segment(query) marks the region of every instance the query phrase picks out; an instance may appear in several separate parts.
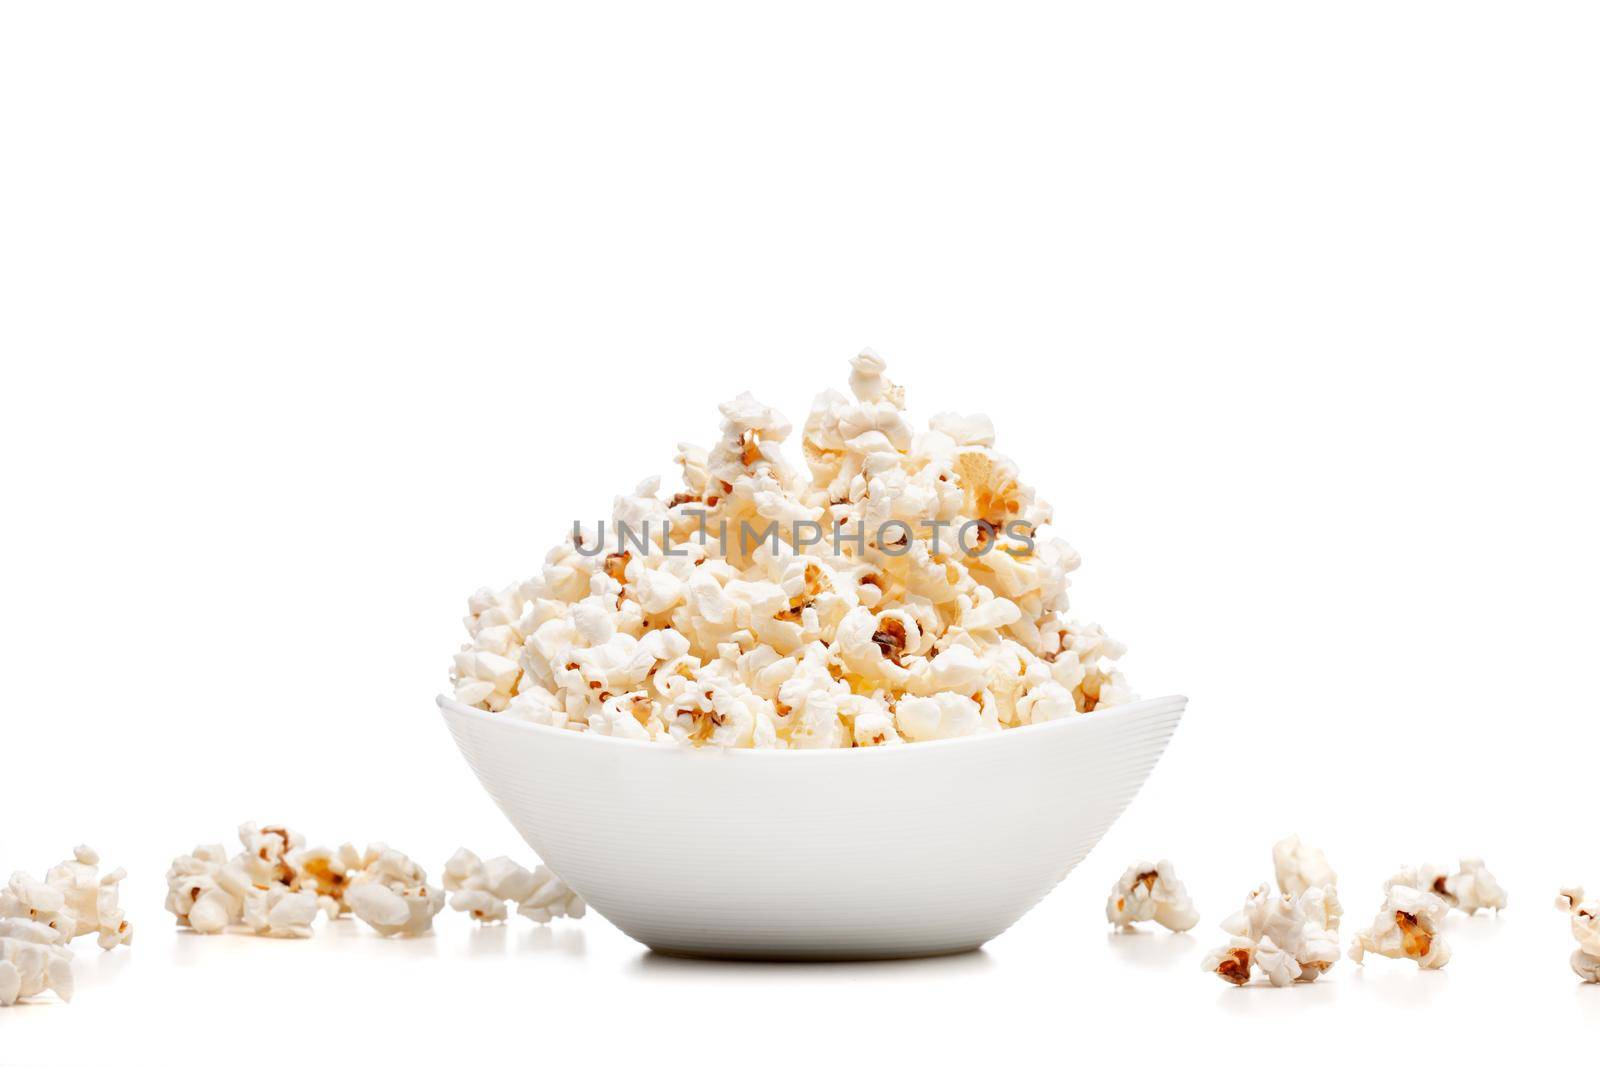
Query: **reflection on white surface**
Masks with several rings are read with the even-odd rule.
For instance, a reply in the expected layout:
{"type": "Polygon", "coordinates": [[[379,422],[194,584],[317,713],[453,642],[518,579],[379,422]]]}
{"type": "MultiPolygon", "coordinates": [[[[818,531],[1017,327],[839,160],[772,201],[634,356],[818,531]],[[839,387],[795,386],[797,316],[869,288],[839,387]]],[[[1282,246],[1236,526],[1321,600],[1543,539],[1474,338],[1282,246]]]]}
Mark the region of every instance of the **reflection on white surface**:
{"type": "Polygon", "coordinates": [[[991,968],[994,960],[984,950],[920,959],[842,962],[816,961],[734,961],[687,958],[667,955],[646,949],[633,962],[629,970],[634,974],[651,980],[684,981],[733,981],[767,984],[784,984],[794,982],[836,982],[846,978],[864,981],[938,979],[975,975],[991,968]]]}
{"type": "Polygon", "coordinates": [[[1106,935],[1106,944],[1115,957],[1135,966],[1163,968],[1181,966],[1191,957],[1196,957],[1197,941],[1189,932],[1175,934],[1135,928],[1131,930],[1114,929],[1106,935]]]}
{"type": "Polygon", "coordinates": [[[1408,1008],[1422,1008],[1434,1003],[1448,988],[1451,978],[1448,969],[1423,970],[1408,961],[1389,961],[1379,957],[1375,962],[1352,968],[1354,982],[1375,993],[1386,1002],[1408,1008]]]}
{"type": "MultiPolygon", "coordinates": [[[[1340,996],[1339,983],[1325,977],[1315,982],[1297,983],[1282,988],[1274,987],[1258,976],[1257,980],[1243,987],[1227,985],[1216,995],[1215,1004],[1218,1009],[1230,1015],[1258,1017],[1293,1015],[1325,1009],[1340,996]]],[[[1221,980],[1205,974],[1196,966],[1197,977],[1208,978],[1215,983],[1221,980]]]]}
{"type": "Polygon", "coordinates": [[[1582,1016],[1592,1022],[1600,1022],[1600,984],[1575,982],[1578,1007],[1582,1016]]]}
{"type": "Polygon", "coordinates": [[[584,957],[586,950],[586,934],[581,926],[570,924],[552,925],[538,925],[517,937],[514,951],[529,953],[555,953],[576,958],[584,957]]]}

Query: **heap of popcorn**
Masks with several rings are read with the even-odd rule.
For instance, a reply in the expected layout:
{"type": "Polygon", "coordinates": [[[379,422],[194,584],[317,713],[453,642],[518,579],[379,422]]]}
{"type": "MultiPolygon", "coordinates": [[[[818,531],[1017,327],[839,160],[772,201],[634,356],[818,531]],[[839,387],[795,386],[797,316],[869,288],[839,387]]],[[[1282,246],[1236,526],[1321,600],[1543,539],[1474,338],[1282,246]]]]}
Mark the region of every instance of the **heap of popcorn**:
{"type": "Polygon", "coordinates": [[[120,867],[101,876],[98,855],[87,844],[76,847],[72,858],[49,869],[42,880],[18,870],[0,890],[0,1007],[53,990],[62,1000],[70,1000],[74,992],[72,940],[93,934],[104,951],[132,943],[132,930],[119,903],[119,887],[126,874],[120,867]]]}
{"type": "Polygon", "coordinates": [[[204,845],[174,859],[167,873],[166,909],[176,916],[179,925],[203,934],[232,933],[285,938],[309,938],[319,914],[332,921],[351,914],[385,937],[409,937],[431,932],[434,917],[447,905],[484,923],[505,920],[511,903],[521,915],[543,924],[557,917],[582,917],[585,903],[543,865],[531,871],[504,856],[481,862],[472,852],[461,848],[446,865],[443,890],[429,883],[426,871],[402,852],[377,843],[363,850],[348,843],[337,848],[307,847],[303,836],[283,827],[245,823],[238,830],[242,850],[230,857],[223,845],[204,845]]]}
{"type": "Polygon", "coordinates": [[[807,475],[787,462],[782,449],[792,425],[747,393],[722,406],[721,438],[711,450],[679,446],[685,490],[664,501],[655,478],[615,501],[611,522],[577,530],[547,555],[541,574],[499,592],[483,589],[469,599],[468,642],[456,656],[451,677],[457,701],[528,721],[617,737],[716,747],[840,748],[961,737],[1077,715],[1136,699],[1112,664],[1124,651],[1097,626],[1066,619],[1068,576],[1080,559],[1066,543],[1039,533],[1053,515],[995,445],[988,417],[939,414],[919,433],[904,415],[904,390],[886,378],[884,362],[868,349],[851,363],[851,399],[829,389],[815,400],[800,437],[807,475]]]}

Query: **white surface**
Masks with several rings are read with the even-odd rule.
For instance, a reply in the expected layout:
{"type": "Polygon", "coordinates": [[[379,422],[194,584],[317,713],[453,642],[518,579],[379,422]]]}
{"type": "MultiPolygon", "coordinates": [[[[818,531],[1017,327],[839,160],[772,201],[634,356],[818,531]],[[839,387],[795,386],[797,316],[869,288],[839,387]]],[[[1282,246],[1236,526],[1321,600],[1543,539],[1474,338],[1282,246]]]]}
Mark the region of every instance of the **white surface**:
{"type": "Polygon", "coordinates": [[[703,750],[572,732],[510,719],[440,698],[441,711],[468,764],[523,837],[566,883],[607,919],[647,946],[672,955],[815,960],[904,958],[972,951],[1009,927],[1084,858],[1143,785],[1182,717],[1184,698],[1171,695],[991,736],[895,745],[869,757],[850,750],[703,750]]]}
{"type": "Polygon", "coordinates": [[[0,1060],[93,1059],[129,1043],[147,1060],[176,1040],[256,1062],[367,1048],[681,1060],[855,1049],[992,1055],[1002,1039],[1050,1056],[1200,1054],[1337,1062],[1378,1049],[1438,1059],[1548,1043],[1576,1058],[1600,1000],[1568,974],[1566,926],[1547,901],[1562,880],[1600,881],[1591,822],[1599,561],[1593,483],[1599,160],[1595,6],[1582,3],[1273,3],[955,6],[816,5],[780,16],[737,5],[552,9],[510,4],[10,4],[0,7],[0,664],[8,690],[0,717],[0,866],[41,870],[82,838],[131,871],[125,894],[141,930],[70,1006],[0,1013],[0,1060]],[[948,407],[985,410],[1084,558],[1074,604],[1132,646],[1125,666],[1141,693],[1186,692],[1192,706],[1157,775],[1087,863],[980,958],[862,969],[700,968],[652,960],[599,922],[583,921],[583,956],[512,943],[484,960],[456,922],[424,945],[175,941],[158,906],[169,857],[248,818],[285,821],[318,840],[386,838],[436,869],[459,843],[492,855],[518,840],[463,767],[433,709],[469,590],[529,574],[566,523],[667,464],[674,441],[713,439],[716,402],[748,387],[796,417],[864,343],[885,353],[919,417],[948,407]],[[1292,830],[1330,851],[1357,923],[1394,865],[1481,851],[1513,894],[1504,922],[1471,928],[1444,976],[1340,965],[1325,988],[1234,993],[1193,970],[1220,917],[1270,871],[1270,842],[1292,830]],[[1192,942],[1106,942],[1099,909],[1122,865],[1152,852],[1175,859],[1205,914],[1192,942]]]}

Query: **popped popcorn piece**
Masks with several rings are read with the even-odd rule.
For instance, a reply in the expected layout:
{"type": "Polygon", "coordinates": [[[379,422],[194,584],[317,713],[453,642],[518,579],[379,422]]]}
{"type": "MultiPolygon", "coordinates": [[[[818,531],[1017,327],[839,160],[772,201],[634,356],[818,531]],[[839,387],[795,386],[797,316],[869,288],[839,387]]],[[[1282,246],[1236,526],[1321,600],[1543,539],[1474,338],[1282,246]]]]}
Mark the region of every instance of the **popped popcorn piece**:
{"type": "Polygon", "coordinates": [[[0,918],[0,1006],[11,1006],[21,999],[34,997],[53,990],[62,1001],[71,1001],[74,992],[73,955],[67,943],[70,938],[59,929],[22,917],[0,918]]]}
{"type": "Polygon", "coordinates": [[[247,890],[242,909],[242,921],[255,935],[268,937],[309,938],[312,934],[312,923],[322,909],[315,892],[308,890],[295,891],[279,885],[263,890],[252,885],[247,890]]]}
{"type": "Polygon", "coordinates": [[[1340,949],[1336,928],[1325,925],[1330,918],[1337,923],[1338,912],[1336,896],[1331,888],[1310,887],[1301,895],[1274,893],[1264,884],[1250,894],[1242,908],[1224,920],[1221,927],[1231,936],[1228,942],[1205,957],[1204,969],[1237,986],[1249,982],[1253,967],[1259,967],[1274,987],[1314,981],[1337,962],[1340,949]]]}
{"type": "Polygon", "coordinates": [[[542,865],[532,872],[504,856],[482,861],[468,849],[460,848],[446,864],[443,881],[452,909],[469,913],[481,922],[501,921],[507,918],[509,905],[514,904],[520,914],[542,923],[561,916],[581,917],[585,910],[583,902],[542,865]]]}
{"type": "Polygon", "coordinates": [[[124,912],[119,906],[119,884],[126,875],[120,867],[102,876],[98,870],[99,857],[90,846],[80,845],[74,851],[73,859],[58,864],[47,871],[43,882],[17,871],[6,886],[0,889],[0,918],[25,918],[58,930],[66,942],[95,933],[99,946],[105,950],[131,943],[132,931],[124,912]]]}
{"type": "Polygon", "coordinates": [[[1277,947],[1270,937],[1263,937],[1256,949],[1254,961],[1256,966],[1260,967],[1274,987],[1282,987],[1290,985],[1299,980],[1303,972],[1299,964],[1293,955],[1277,947]]]}
{"type": "Polygon", "coordinates": [[[1140,863],[1130,866],[1113,886],[1106,905],[1107,920],[1121,928],[1131,928],[1136,922],[1153,921],[1175,932],[1187,931],[1197,924],[1199,917],[1182,882],[1178,879],[1170,863],[1164,860],[1154,864],[1140,863]]]}
{"type": "Polygon", "coordinates": [[[1335,887],[1338,879],[1321,849],[1303,843],[1297,835],[1291,835],[1273,845],[1273,861],[1278,889],[1285,894],[1298,895],[1313,887],[1322,888],[1335,887]]]}
{"type": "Polygon", "coordinates": [[[519,901],[518,914],[542,924],[563,917],[575,919],[582,918],[586,912],[585,902],[542,863],[533,870],[534,886],[531,892],[519,901]]]}
{"type": "Polygon", "coordinates": [[[1586,902],[1583,887],[1564,887],[1556,899],[1557,909],[1571,916],[1571,932],[1578,945],[1569,961],[1572,971],[1586,983],[1600,983],[1600,902],[1586,902]]]}
{"type": "Polygon", "coordinates": [[[219,933],[241,918],[245,890],[249,884],[241,875],[236,879],[222,874],[227,860],[225,848],[221,844],[197,847],[189,854],[176,857],[169,866],[166,876],[168,891],[164,907],[175,915],[179,926],[190,927],[203,934],[219,933]]]}
{"type": "Polygon", "coordinates": [[[1481,909],[1490,909],[1496,912],[1504,909],[1508,902],[1508,895],[1479,858],[1462,858],[1459,870],[1446,879],[1446,891],[1454,900],[1454,906],[1470,915],[1481,909]]]}
{"type": "Polygon", "coordinates": [[[403,853],[376,843],[367,849],[371,860],[352,876],[345,896],[356,916],[383,936],[417,936],[431,931],[434,916],[444,907],[445,897],[440,890],[427,884],[426,872],[403,853]]]}
{"type": "Polygon", "coordinates": [[[308,891],[315,894],[320,909],[332,920],[350,913],[351,907],[345,896],[353,876],[371,860],[349,842],[335,849],[325,847],[307,848],[301,846],[291,849],[283,859],[293,873],[288,886],[298,891],[308,891]]]}
{"type": "Polygon", "coordinates": [[[1507,904],[1507,894],[1479,858],[1463,858],[1457,871],[1453,873],[1427,864],[1415,868],[1405,867],[1385,883],[1385,891],[1395,885],[1404,885],[1417,890],[1429,892],[1440,898],[1447,906],[1460,909],[1470,915],[1481,909],[1502,910],[1507,904]]]}
{"type": "Polygon", "coordinates": [[[1410,959],[1424,969],[1440,969],[1449,962],[1451,950],[1438,930],[1450,906],[1435,893],[1406,884],[1394,883],[1386,886],[1386,899],[1370,928],[1358,933],[1349,951],[1349,958],[1362,965],[1366,953],[1373,953],[1395,959],[1410,959]]]}
{"type": "MultiPolygon", "coordinates": [[[[905,416],[905,390],[888,378],[884,361],[869,349],[851,360],[849,397],[829,389],[816,398],[799,434],[804,471],[788,463],[782,448],[795,429],[781,414],[746,393],[721,406],[720,439],[709,449],[679,445],[685,491],[662,500],[654,478],[615,500],[610,520],[578,529],[547,553],[539,575],[497,591],[483,588],[468,598],[467,641],[454,656],[450,680],[457,701],[543,725],[638,741],[714,747],[863,747],[975,735],[1086,714],[1137,699],[1114,666],[1124,650],[1098,628],[1067,619],[1069,575],[1080,561],[1069,545],[1043,532],[1053,515],[1008,458],[994,451],[994,427],[984,415],[937,414],[920,434],[905,416]],[[771,529],[753,544],[742,534],[771,529]]],[[[465,896],[463,906],[492,920],[499,910],[485,897],[465,896]]]]}
{"type": "Polygon", "coordinates": [[[1460,870],[1452,873],[1446,868],[1425,864],[1415,868],[1403,868],[1385,884],[1386,889],[1391,885],[1405,885],[1434,894],[1450,908],[1457,908],[1469,914],[1486,907],[1496,910],[1506,905],[1506,895],[1492,875],[1483,865],[1481,860],[1463,858],[1460,870]]]}
{"type": "Polygon", "coordinates": [[[65,895],[58,889],[48,885],[23,871],[16,871],[4,889],[0,889],[0,918],[20,918],[35,922],[55,930],[69,940],[75,935],[76,923],[66,912],[65,895]]]}
{"type": "Polygon", "coordinates": [[[306,850],[303,838],[285,828],[244,823],[237,829],[242,850],[230,858],[221,844],[199,846],[190,853],[173,859],[166,875],[168,889],[165,905],[179,923],[202,934],[237,932],[261,936],[299,938],[310,937],[313,920],[319,912],[334,918],[341,913],[348,845],[336,855],[325,850],[306,850]]]}

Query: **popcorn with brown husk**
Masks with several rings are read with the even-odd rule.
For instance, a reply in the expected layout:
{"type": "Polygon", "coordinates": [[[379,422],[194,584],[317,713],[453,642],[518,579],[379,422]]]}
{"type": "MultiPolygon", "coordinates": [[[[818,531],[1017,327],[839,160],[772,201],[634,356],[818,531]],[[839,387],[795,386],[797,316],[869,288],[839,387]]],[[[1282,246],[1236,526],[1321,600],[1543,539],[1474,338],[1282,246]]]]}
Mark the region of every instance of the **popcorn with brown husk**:
{"type": "MultiPolygon", "coordinates": [[[[1265,883],[1248,896],[1244,906],[1221,923],[1231,940],[1205,957],[1203,968],[1234,985],[1248,984],[1254,967],[1259,967],[1274,987],[1314,981],[1338,961],[1339,945],[1336,929],[1325,925],[1330,915],[1328,890],[1312,887],[1301,895],[1274,893],[1265,883]]],[[[1337,922],[1337,906],[1330,913],[1337,922]]]]}
{"type": "Polygon", "coordinates": [[[1403,868],[1385,884],[1385,890],[1394,885],[1405,885],[1418,890],[1431,892],[1450,906],[1471,915],[1484,908],[1498,912],[1507,906],[1507,894],[1481,859],[1463,858],[1457,871],[1452,872],[1429,865],[1403,868]]]}
{"type": "Polygon", "coordinates": [[[1439,927],[1449,910],[1449,904],[1434,892],[1398,882],[1391,882],[1386,888],[1385,900],[1370,928],[1358,933],[1349,951],[1350,958],[1359,964],[1364,964],[1365,954],[1372,953],[1391,958],[1413,960],[1423,969],[1437,969],[1447,965],[1451,956],[1451,949],[1439,932],[1439,927]]]}
{"type": "Polygon", "coordinates": [[[1199,918],[1185,887],[1168,861],[1163,860],[1156,863],[1138,863],[1129,867],[1113,886],[1106,905],[1106,918],[1117,927],[1127,929],[1140,922],[1154,921],[1174,932],[1184,932],[1194,927],[1199,918]]]}

